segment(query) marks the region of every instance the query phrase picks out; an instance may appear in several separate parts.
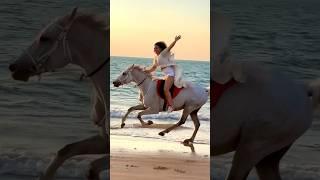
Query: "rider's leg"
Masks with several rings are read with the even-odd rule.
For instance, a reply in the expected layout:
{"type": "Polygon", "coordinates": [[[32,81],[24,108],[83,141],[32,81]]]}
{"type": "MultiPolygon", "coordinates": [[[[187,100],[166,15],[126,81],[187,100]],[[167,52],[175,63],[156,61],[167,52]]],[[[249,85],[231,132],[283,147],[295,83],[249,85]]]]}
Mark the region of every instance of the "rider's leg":
{"type": "Polygon", "coordinates": [[[170,89],[172,86],[174,81],[174,77],[170,76],[166,76],[165,80],[164,91],[165,96],[168,104],[168,106],[173,106],[173,101],[170,93],[170,89]]]}

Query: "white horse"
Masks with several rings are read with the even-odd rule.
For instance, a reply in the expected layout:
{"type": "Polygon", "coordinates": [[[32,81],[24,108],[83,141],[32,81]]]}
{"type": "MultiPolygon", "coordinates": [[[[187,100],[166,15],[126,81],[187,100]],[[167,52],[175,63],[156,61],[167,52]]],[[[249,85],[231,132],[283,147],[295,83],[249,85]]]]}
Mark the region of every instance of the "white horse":
{"type": "MultiPolygon", "coordinates": [[[[147,123],[142,120],[142,115],[153,114],[157,114],[163,111],[164,99],[160,98],[157,94],[157,86],[156,81],[152,80],[151,74],[145,73],[142,67],[136,65],[132,65],[119,75],[115,81],[113,81],[114,86],[117,87],[133,82],[137,84],[137,86],[142,94],[143,98],[142,99],[143,104],[131,107],[122,119],[121,127],[125,126],[125,121],[129,113],[135,110],[143,110],[139,112],[137,117],[143,126],[152,124],[152,120],[147,123]]],[[[187,87],[182,89],[180,93],[173,99],[174,111],[178,111],[183,109],[182,115],[178,123],[160,132],[159,135],[163,136],[167,133],[185,123],[186,119],[190,115],[195,127],[195,129],[190,139],[183,140],[185,144],[192,143],[200,126],[200,124],[197,113],[202,106],[207,102],[209,93],[205,88],[190,83],[187,87]]]]}
{"type": "MultiPolygon", "coordinates": [[[[212,142],[211,147],[211,156],[215,156],[235,151],[233,158],[231,169],[227,178],[229,180],[245,180],[253,168],[256,168],[258,176],[262,180],[280,180],[279,164],[281,159],[295,141],[298,138],[309,128],[312,122],[312,117],[313,109],[319,102],[319,85],[316,84],[309,87],[291,80],[281,73],[260,66],[256,64],[246,63],[241,65],[241,76],[244,81],[236,84],[226,90],[217,103],[216,107],[211,106],[211,110],[213,117],[211,126],[212,130],[211,137],[212,142]],[[313,94],[312,98],[308,97],[313,94]]],[[[228,38],[221,38],[221,36],[215,39],[225,42],[215,42],[216,45],[214,50],[216,61],[212,62],[214,67],[221,56],[227,48],[227,44],[228,38]]],[[[216,31],[214,36],[228,32],[223,30],[223,24],[216,15],[214,22],[216,31]],[[219,32],[219,28],[224,31],[219,32]]],[[[214,171],[214,157],[212,158],[212,171],[214,171]]],[[[228,66],[220,66],[222,68],[228,66]]],[[[211,93],[215,93],[213,89],[211,93]]]]}
{"type": "Polygon", "coordinates": [[[28,49],[13,63],[9,67],[13,78],[17,80],[27,81],[30,77],[61,68],[71,63],[79,66],[84,69],[86,75],[93,83],[95,93],[93,97],[92,118],[95,124],[100,128],[100,134],[81,141],[66,145],[65,147],[58,151],[56,156],[40,179],[45,180],[53,179],[56,171],[62,164],[66,160],[71,157],[78,155],[89,154],[105,154],[105,156],[91,163],[88,173],[88,179],[99,179],[99,175],[101,171],[109,168],[108,155],[110,151],[109,146],[109,136],[106,131],[109,126],[109,121],[106,122],[106,113],[109,105],[107,102],[106,92],[107,92],[106,80],[107,76],[107,69],[109,62],[109,22],[105,21],[109,18],[103,17],[99,17],[91,14],[77,13],[77,8],[74,8],[71,14],[58,18],[44,28],[28,49]]]}

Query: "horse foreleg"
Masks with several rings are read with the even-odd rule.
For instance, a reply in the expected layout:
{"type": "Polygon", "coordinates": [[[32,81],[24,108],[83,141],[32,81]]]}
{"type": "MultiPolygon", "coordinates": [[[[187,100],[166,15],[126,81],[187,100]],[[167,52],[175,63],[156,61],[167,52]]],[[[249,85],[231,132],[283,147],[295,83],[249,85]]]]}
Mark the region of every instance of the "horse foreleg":
{"type": "Polygon", "coordinates": [[[166,132],[167,133],[168,133],[172,130],[180,126],[185,123],[186,120],[189,114],[189,111],[185,109],[184,109],[181,117],[179,121],[177,121],[179,122],[175,124],[168,128],[164,130],[159,133],[160,136],[164,136],[166,132]]]}
{"type": "Polygon", "coordinates": [[[70,144],[67,145],[58,151],[56,156],[45,171],[45,174],[40,177],[40,180],[49,180],[53,179],[54,175],[57,170],[64,162],[66,160],[71,157],[78,155],[89,154],[107,154],[108,152],[108,147],[109,143],[105,141],[105,139],[101,136],[97,135],[81,141],[70,144]]]}
{"type": "Polygon", "coordinates": [[[149,108],[146,109],[140,112],[139,112],[137,117],[139,120],[142,126],[150,125],[154,123],[153,122],[149,120],[147,123],[144,122],[141,117],[143,115],[153,114],[157,114],[158,112],[158,111],[154,109],[149,107],[149,108]]]}
{"type": "Polygon", "coordinates": [[[139,110],[144,110],[147,108],[142,104],[135,106],[129,108],[127,112],[122,119],[121,127],[122,129],[125,125],[125,123],[124,123],[127,117],[132,111],[139,110]]]}
{"type": "Polygon", "coordinates": [[[198,109],[190,113],[190,115],[195,127],[195,129],[190,139],[183,140],[185,141],[182,143],[186,144],[193,143],[194,140],[198,130],[200,126],[200,122],[198,118],[197,113],[200,110],[198,109]]]}
{"type": "Polygon", "coordinates": [[[87,174],[87,179],[90,180],[99,180],[100,178],[99,176],[102,171],[105,170],[109,169],[109,163],[108,165],[109,159],[108,155],[103,157],[96,160],[91,163],[90,162],[90,167],[87,174]]]}

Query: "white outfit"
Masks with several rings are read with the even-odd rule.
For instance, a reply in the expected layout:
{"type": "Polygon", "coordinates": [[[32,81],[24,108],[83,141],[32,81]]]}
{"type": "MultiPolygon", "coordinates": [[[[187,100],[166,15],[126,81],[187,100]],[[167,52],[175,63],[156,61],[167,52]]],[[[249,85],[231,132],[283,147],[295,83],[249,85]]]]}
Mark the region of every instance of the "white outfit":
{"type": "MultiPolygon", "coordinates": [[[[165,76],[170,76],[174,77],[174,85],[180,88],[181,87],[187,87],[188,83],[182,78],[183,73],[182,69],[177,65],[174,59],[174,54],[172,53],[166,48],[157,56],[155,58],[155,62],[156,64],[161,70],[165,76]]],[[[159,78],[162,79],[164,78],[159,78]]]]}
{"type": "Polygon", "coordinates": [[[170,66],[163,68],[162,71],[166,77],[167,76],[175,77],[175,72],[173,67],[171,66],[170,66]]]}
{"type": "Polygon", "coordinates": [[[176,65],[176,64],[174,60],[174,55],[175,54],[171,53],[167,48],[163,50],[159,55],[155,57],[155,60],[157,65],[161,70],[164,74],[166,76],[170,76],[174,77],[175,75],[174,65],[175,67],[176,65]]]}

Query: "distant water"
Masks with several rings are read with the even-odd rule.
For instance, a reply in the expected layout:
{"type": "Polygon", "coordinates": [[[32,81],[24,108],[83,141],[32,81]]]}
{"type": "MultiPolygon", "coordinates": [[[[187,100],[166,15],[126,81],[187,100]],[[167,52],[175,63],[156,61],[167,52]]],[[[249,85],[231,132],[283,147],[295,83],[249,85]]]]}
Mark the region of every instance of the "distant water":
{"type": "MultiPolygon", "coordinates": [[[[228,0],[214,0],[214,8],[219,11],[232,18],[233,22],[232,45],[232,55],[234,60],[241,61],[251,61],[258,62],[276,68],[285,73],[294,79],[301,81],[309,81],[320,77],[320,13],[319,9],[320,5],[320,1],[314,0],[307,0],[303,1],[297,0],[276,0],[260,1],[240,0],[236,1],[228,0]]],[[[316,115],[312,126],[305,135],[298,140],[284,158],[281,165],[281,169],[284,179],[297,180],[305,179],[312,180],[320,179],[320,160],[319,156],[320,148],[319,142],[320,138],[320,124],[318,112],[316,115]]],[[[214,168],[212,171],[216,180],[222,180],[226,175],[230,167],[231,161],[231,155],[224,155],[226,156],[215,157],[212,164],[214,168]]],[[[249,179],[255,179],[252,175],[249,179]]]]}
{"type": "MultiPolygon", "coordinates": [[[[8,66],[31,42],[40,29],[54,18],[58,16],[62,16],[71,11],[73,7],[77,6],[81,9],[85,8],[89,11],[104,13],[106,8],[105,1],[99,0],[71,0],[67,1],[61,0],[52,1],[46,0],[17,0],[13,1],[3,0],[0,3],[0,19],[1,23],[0,34],[0,133],[0,179],[6,180],[17,179],[35,179],[40,172],[44,170],[56,151],[65,145],[88,137],[98,133],[93,124],[89,119],[91,84],[87,81],[79,81],[80,69],[71,66],[59,72],[45,75],[39,83],[36,78],[27,83],[15,81],[11,78],[8,70],[8,66]]],[[[96,157],[78,157],[66,162],[62,169],[58,171],[57,175],[58,179],[83,179],[85,171],[90,161],[96,157]]]]}
{"type": "MultiPolygon", "coordinates": [[[[138,94],[138,88],[134,87],[134,83],[116,88],[115,88],[112,83],[120,74],[120,73],[133,64],[148,66],[152,64],[152,59],[144,58],[120,57],[111,57],[110,74],[111,79],[110,86],[111,91],[110,96],[111,108],[110,106],[111,125],[112,127],[120,126],[121,122],[120,120],[131,106],[139,105],[138,94]]],[[[141,130],[141,128],[119,129],[111,129],[111,134],[125,136],[136,136],[149,138],[162,139],[169,141],[179,141],[183,140],[183,137],[188,138],[192,135],[194,125],[189,117],[186,124],[187,129],[175,132],[174,131],[166,136],[162,137],[157,134],[163,129],[145,129],[141,130]]],[[[184,77],[189,81],[205,88],[210,86],[209,77],[210,79],[210,65],[209,61],[195,61],[177,60],[177,64],[183,68],[184,72],[184,77]]],[[[196,138],[196,142],[209,145],[210,125],[209,127],[210,111],[209,99],[206,104],[201,108],[198,114],[201,124],[199,131],[196,138]]],[[[169,114],[165,112],[154,115],[147,115],[143,116],[143,120],[153,120],[154,123],[159,123],[172,124],[177,123],[181,115],[182,111],[177,112],[173,112],[169,114]]],[[[127,125],[140,123],[136,117],[138,111],[131,113],[126,123],[127,125]]],[[[162,76],[161,72],[157,71],[157,75],[162,76]]]]}

